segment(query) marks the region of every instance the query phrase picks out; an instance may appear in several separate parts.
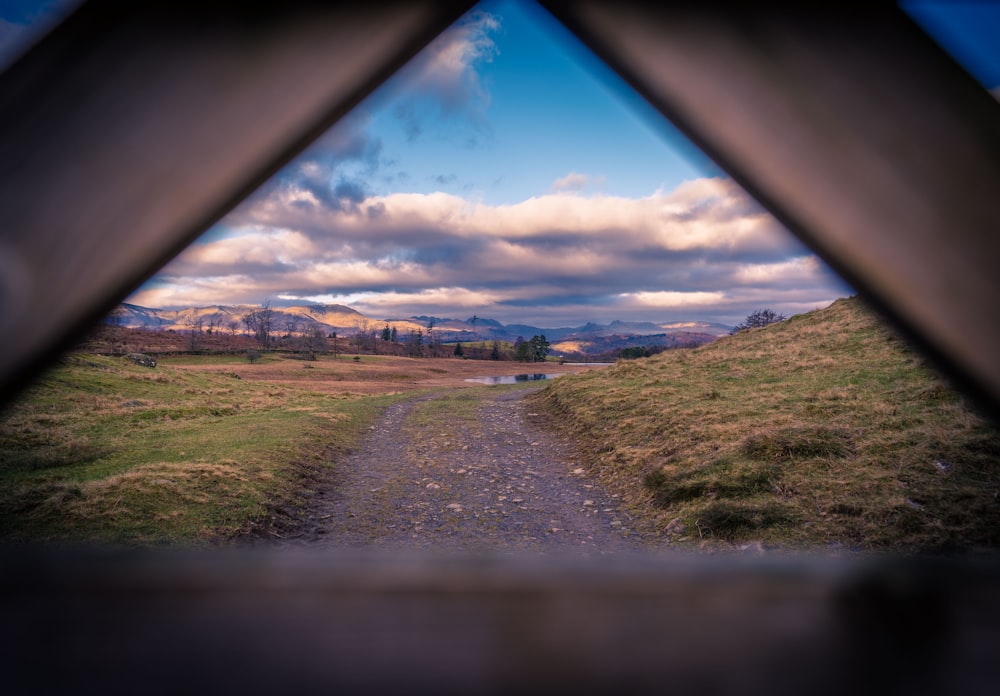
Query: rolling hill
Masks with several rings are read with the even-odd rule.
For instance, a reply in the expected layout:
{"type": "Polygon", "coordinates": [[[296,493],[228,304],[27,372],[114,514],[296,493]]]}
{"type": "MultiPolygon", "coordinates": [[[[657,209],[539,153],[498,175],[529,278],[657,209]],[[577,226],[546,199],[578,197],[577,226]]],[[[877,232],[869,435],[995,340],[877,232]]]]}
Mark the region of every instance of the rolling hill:
{"type": "MultiPolygon", "coordinates": [[[[317,328],[343,336],[349,336],[362,332],[378,331],[389,325],[401,336],[418,331],[428,334],[430,326],[437,340],[443,342],[496,340],[506,342],[543,334],[552,342],[555,353],[599,354],[637,345],[667,347],[702,345],[728,333],[730,326],[702,321],[663,323],[614,321],[608,324],[589,323],[578,327],[546,328],[520,324],[505,325],[495,320],[475,317],[464,320],[424,316],[402,318],[374,319],[344,305],[310,305],[271,308],[273,329],[278,332],[298,334],[310,332],[317,328]]],[[[208,330],[236,334],[244,331],[243,316],[260,307],[247,305],[222,305],[173,309],[154,309],[131,304],[122,304],[107,317],[106,322],[119,327],[181,332],[208,330]]]]}
{"type": "Polygon", "coordinates": [[[771,326],[742,332],[690,351],[674,351],[555,381],[538,398],[537,409],[577,438],[593,472],[642,518],[655,510],[655,531],[678,542],[710,548],[805,547],[848,551],[866,549],[949,550],[998,546],[1000,537],[1000,432],[979,415],[855,297],[771,326]]]}

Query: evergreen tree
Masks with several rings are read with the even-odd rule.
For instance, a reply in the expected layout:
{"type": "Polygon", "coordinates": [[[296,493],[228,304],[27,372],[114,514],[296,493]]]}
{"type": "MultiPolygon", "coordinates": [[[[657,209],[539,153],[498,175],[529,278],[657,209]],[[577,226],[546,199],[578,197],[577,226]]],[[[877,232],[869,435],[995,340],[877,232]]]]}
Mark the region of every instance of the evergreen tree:
{"type": "Polygon", "coordinates": [[[534,337],[529,341],[531,362],[541,362],[545,360],[550,350],[550,343],[543,334],[534,337]]]}
{"type": "Polygon", "coordinates": [[[537,335],[532,337],[529,341],[525,341],[521,336],[515,343],[515,360],[525,362],[543,362],[550,351],[550,342],[546,339],[544,335],[537,335]]]}
{"type": "Polygon", "coordinates": [[[514,358],[516,361],[527,362],[529,354],[529,348],[527,343],[522,336],[518,336],[515,341],[513,346],[514,350],[514,358]]]}

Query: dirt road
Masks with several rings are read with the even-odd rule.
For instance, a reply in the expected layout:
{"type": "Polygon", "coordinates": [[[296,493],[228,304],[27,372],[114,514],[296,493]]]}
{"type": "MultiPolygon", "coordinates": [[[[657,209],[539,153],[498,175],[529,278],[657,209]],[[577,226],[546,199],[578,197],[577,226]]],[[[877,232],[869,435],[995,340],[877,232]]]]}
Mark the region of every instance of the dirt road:
{"type": "Polygon", "coordinates": [[[574,549],[593,555],[641,548],[642,543],[614,496],[606,494],[586,473],[570,444],[542,426],[523,399],[541,386],[517,389],[490,387],[442,392],[391,405],[358,452],[338,462],[327,477],[315,484],[315,492],[290,529],[283,530],[281,543],[319,547],[377,547],[387,549],[514,551],[563,551],[574,549]]]}

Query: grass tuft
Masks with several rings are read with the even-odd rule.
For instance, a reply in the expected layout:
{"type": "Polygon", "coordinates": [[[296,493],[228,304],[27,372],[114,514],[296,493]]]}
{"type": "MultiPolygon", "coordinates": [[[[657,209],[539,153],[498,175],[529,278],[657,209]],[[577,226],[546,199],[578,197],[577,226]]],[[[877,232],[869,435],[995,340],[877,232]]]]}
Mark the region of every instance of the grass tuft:
{"type": "Polygon", "coordinates": [[[763,461],[786,461],[819,457],[842,458],[849,456],[851,451],[850,436],[842,430],[820,426],[782,428],[772,432],[757,433],[746,438],[740,448],[743,455],[751,459],[763,461]]]}
{"type": "Polygon", "coordinates": [[[748,539],[763,530],[794,524],[795,520],[786,506],[774,503],[755,504],[723,500],[711,502],[701,510],[696,521],[696,526],[702,536],[709,536],[732,542],[748,539]]]}

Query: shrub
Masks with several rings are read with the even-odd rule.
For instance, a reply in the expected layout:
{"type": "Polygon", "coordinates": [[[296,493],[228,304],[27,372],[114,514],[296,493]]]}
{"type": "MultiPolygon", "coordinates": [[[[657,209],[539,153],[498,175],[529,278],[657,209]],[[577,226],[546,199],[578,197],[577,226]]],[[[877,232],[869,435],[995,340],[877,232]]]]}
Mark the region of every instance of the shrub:
{"type": "Polygon", "coordinates": [[[752,328],[757,328],[762,327],[785,320],[787,318],[782,314],[776,313],[769,309],[754,310],[744,321],[734,327],[729,334],[734,334],[752,328]]]}

